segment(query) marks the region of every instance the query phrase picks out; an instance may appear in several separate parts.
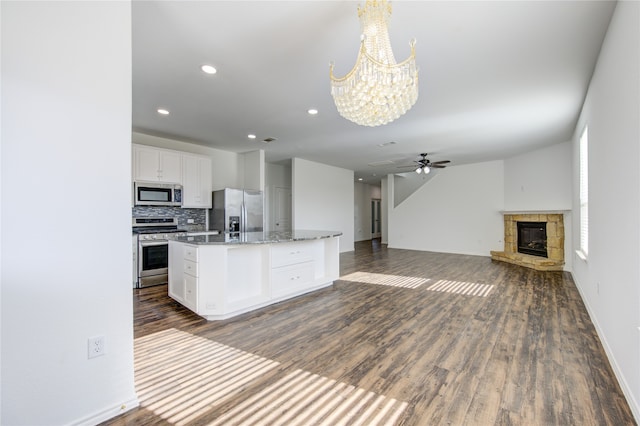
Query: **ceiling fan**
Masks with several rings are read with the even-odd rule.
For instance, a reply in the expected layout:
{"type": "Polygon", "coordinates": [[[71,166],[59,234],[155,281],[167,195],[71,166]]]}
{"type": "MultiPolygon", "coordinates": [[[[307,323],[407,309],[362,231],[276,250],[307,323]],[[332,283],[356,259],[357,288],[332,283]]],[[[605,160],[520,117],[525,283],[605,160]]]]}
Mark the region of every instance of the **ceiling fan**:
{"type": "Polygon", "coordinates": [[[423,157],[419,160],[415,160],[416,165],[398,166],[402,168],[410,167],[415,168],[415,172],[419,174],[423,173],[428,174],[432,168],[445,168],[447,164],[451,161],[447,160],[432,162],[426,158],[428,154],[426,153],[421,153],[420,156],[423,157]]]}

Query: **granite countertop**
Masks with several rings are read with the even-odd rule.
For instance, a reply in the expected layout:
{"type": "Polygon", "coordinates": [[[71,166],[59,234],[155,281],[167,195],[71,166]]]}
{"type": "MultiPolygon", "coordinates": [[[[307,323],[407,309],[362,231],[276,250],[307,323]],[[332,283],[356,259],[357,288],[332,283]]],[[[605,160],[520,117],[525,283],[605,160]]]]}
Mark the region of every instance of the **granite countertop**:
{"type": "Polygon", "coordinates": [[[179,242],[200,245],[225,245],[248,244],[262,244],[281,243],[329,238],[342,235],[341,231],[299,230],[295,230],[284,232],[256,232],[234,233],[223,233],[216,235],[193,235],[170,237],[170,239],[179,242]]]}

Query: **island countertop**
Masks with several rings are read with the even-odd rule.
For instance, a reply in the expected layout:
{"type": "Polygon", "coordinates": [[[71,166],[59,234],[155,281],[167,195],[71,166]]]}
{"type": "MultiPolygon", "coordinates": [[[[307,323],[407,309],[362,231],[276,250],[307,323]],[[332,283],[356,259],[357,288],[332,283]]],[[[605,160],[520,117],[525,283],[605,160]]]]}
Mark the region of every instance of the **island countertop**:
{"type": "Polygon", "coordinates": [[[342,236],[342,232],[338,231],[309,230],[278,231],[231,233],[222,233],[215,235],[193,235],[170,237],[172,240],[183,243],[198,245],[227,245],[250,244],[266,244],[313,240],[342,236]]]}

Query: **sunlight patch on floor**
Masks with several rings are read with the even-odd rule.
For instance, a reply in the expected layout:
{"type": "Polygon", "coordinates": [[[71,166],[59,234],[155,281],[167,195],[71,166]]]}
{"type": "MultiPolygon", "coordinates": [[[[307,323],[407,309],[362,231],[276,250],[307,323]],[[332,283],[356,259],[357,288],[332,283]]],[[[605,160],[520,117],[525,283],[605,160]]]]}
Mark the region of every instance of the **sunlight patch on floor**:
{"type": "Polygon", "coordinates": [[[289,426],[326,425],[336,426],[341,425],[394,425],[407,406],[407,403],[396,400],[301,370],[296,370],[272,385],[242,402],[210,424],[211,426],[224,425],[285,425],[289,426]]]}
{"type": "Polygon", "coordinates": [[[355,272],[350,274],[340,277],[341,280],[364,283],[409,288],[417,288],[423,284],[427,283],[430,280],[425,278],[383,274],[363,272],[355,272]]]}
{"type": "Polygon", "coordinates": [[[428,290],[466,295],[487,297],[494,287],[494,285],[482,284],[448,280],[440,280],[426,289],[428,290]]]}
{"type": "Polygon", "coordinates": [[[249,383],[279,365],[279,363],[200,337],[174,329],[170,329],[137,339],[134,344],[135,355],[135,382],[140,404],[173,424],[184,425],[197,418],[228,398],[238,393],[249,383]]]}
{"type": "Polygon", "coordinates": [[[134,340],[135,382],[140,405],[174,425],[202,424],[205,419],[204,415],[216,407],[230,405],[229,409],[213,421],[211,425],[348,425],[395,425],[407,407],[407,403],[308,372],[297,369],[274,382],[260,390],[260,378],[281,364],[277,362],[175,329],[169,329],[139,338],[134,340]],[[250,392],[251,385],[256,387],[256,393],[250,392]]]}

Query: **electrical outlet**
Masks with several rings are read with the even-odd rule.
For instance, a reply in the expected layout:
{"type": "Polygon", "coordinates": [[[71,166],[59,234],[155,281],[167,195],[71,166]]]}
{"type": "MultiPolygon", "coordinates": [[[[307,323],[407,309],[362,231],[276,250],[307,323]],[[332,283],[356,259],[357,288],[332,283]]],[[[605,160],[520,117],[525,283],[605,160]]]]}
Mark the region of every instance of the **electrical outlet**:
{"type": "Polygon", "coordinates": [[[96,336],[88,339],[88,357],[89,359],[104,355],[105,353],[105,336],[96,336]]]}

